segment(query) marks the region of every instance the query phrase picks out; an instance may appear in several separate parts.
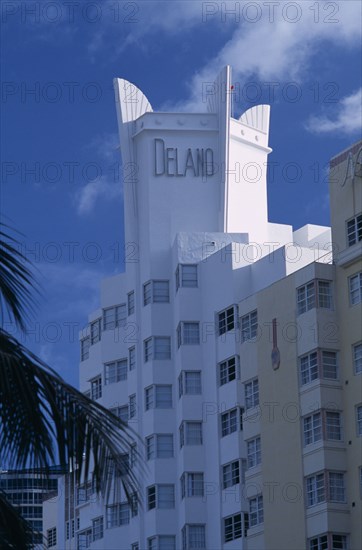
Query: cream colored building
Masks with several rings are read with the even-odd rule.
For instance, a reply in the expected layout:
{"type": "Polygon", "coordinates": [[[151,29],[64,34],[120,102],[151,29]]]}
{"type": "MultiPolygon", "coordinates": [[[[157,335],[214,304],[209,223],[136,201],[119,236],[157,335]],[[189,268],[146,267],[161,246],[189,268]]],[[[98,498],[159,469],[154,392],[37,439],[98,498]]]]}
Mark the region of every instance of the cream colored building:
{"type": "Polygon", "coordinates": [[[247,535],[247,550],[282,550],[299,549],[318,550],[361,549],[362,443],[362,190],[361,168],[362,151],[360,142],[331,160],[330,182],[332,242],[325,245],[325,256],[241,301],[239,307],[241,331],[240,360],[241,381],[244,385],[245,410],[243,434],[247,449],[247,469],[245,475],[245,494],[249,501],[249,527],[247,535]]]}

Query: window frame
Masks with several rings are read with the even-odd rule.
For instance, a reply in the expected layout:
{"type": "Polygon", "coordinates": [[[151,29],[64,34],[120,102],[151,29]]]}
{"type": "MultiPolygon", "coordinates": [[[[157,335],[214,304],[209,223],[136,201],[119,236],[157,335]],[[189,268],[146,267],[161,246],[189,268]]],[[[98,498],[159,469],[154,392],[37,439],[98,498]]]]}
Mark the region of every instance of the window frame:
{"type": "Polygon", "coordinates": [[[349,248],[360,242],[362,239],[362,212],[345,221],[346,223],[346,243],[348,248],[349,248]],[[349,224],[353,223],[352,231],[349,230],[349,224]],[[352,239],[349,237],[352,236],[352,239]]]}
{"type": "Polygon", "coordinates": [[[178,263],[177,267],[175,272],[176,294],[179,288],[198,288],[198,264],[182,264],[178,263]],[[185,276],[184,272],[184,268],[186,268],[185,271],[189,268],[195,268],[196,278],[192,273],[185,276]],[[188,284],[191,282],[193,284],[188,284]]]}
{"type": "Polygon", "coordinates": [[[258,314],[257,309],[255,309],[243,315],[241,315],[239,324],[241,333],[241,344],[242,344],[248,341],[255,341],[257,337],[258,331],[258,314]]]}
{"type": "Polygon", "coordinates": [[[220,336],[227,333],[227,332],[234,331],[238,329],[238,305],[234,304],[222,310],[217,313],[217,332],[218,336],[220,336]]]}
{"type": "Polygon", "coordinates": [[[143,284],[143,306],[145,307],[150,304],[159,303],[170,303],[170,281],[167,279],[151,279],[143,284]],[[157,286],[161,283],[167,285],[167,291],[165,290],[163,291],[166,299],[155,299],[162,296],[162,291],[160,294],[160,289],[157,289],[157,286]]]}

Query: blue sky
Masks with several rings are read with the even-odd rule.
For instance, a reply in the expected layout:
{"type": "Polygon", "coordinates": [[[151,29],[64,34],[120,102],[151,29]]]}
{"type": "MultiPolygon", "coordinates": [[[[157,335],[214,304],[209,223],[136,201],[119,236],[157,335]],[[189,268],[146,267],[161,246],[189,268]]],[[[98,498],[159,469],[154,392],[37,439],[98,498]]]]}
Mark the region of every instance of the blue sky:
{"type": "Polygon", "coordinates": [[[232,65],[235,90],[234,115],[257,103],[271,103],[270,161],[274,163],[268,186],[270,221],[290,224],[297,228],[307,223],[329,225],[327,166],[329,158],[359,139],[361,130],[361,76],[360,31],[361,7],[359,1],[321,2],[198,2],[118,2],[114,0],[100,2],[2,2],[2,92],[1,153],[2,171],[1,208],[3,219],[24,233],[23,245],[29,259],[34,262],[43,291],[38,313],[24,342],[73,384],[77,385],[79,356],[78,331],[87,322],[87,313],[99,305],[99,280],[122,270],[124,249],[122,187],[119,152],[117,148],[117,125],[112,82],[113,77],[123,77],[137,84],[147,96],[155,110],[204,110],[202,91],[204,83],[211,82],[226,63],[232,65]]]}

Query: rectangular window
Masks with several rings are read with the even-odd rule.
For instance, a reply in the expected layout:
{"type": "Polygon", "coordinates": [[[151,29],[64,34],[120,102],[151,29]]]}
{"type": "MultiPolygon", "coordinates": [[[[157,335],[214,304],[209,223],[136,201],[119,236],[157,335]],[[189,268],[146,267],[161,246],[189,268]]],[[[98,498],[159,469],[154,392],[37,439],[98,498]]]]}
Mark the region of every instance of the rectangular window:
{"type": "Polygon", "coordinates": [[[135,369],[136,367],[136,351],[135,347],[131,347],[129,350],[129,369],[130,371],[135,369]]]}
{"type": "Polygon", "coordinates": [[[358,436],[361,436],[362,434],[362,405],[361,405],[356,408],[357,426],[357,432],[358,436]]]}
{"type": "Polygon", "coordinates": [[[238,378],[239,378],[239,360],[238,356],[234,356],[218,364],[218,369],[219,385],[221,386],[238,378]]]}
{"type": "Polygon", "coordinates": [[[145,406],[146,410],[153,408],[172,408],[172,385],[155,385],[145,389],[145,406]]]}
{"type": "Polygon", "coordinates": [[[353,347],[353,362],[354,370],[355,374],[360,374],[362,371],[362,343],[358,343],[360,344],[355,344],[353,347]]]}
{"type": "Polygon", "coordinates": [[[297,314],[299,315],[315,307],[316,303],[315,294],[315,286],[314,281],[302,286],[297,289],[297,314]]]}
{"type": "Polygon", "coordinates": [[[101,376],[97,376],[97,377],[93,379],[90,381],[91,385],[91,399],[96,400],[102,397],[102,380],[101,376]]]}
{"type": "Polygon", "coordinates": [[[324,281],[318,280],[318,307],[320,308],[329,309],[333,309],[332,294],[332,285],[330,281],[324,281]]]}
{"type": "Polygon", "coordinates": [[[332,440],[339,441],[342,439],[341,430],[341,416],[339,412],[325,411],[326,440],[332,440]]]}
{"type": "Polygon", "coordinates": [[[131,550],[139,550],[139,545],[136,541],[136,543],[132,543],[131,546],[131,550]]]}
{"type": "Polygon", "coordinates": [[[328,537],[327,535],[323,535],[321,536],[315,537],[309,540],[309,550],[328,550],[328,537]]]}
{"type": "Polygon", "coordinates": [[[176,270],[176,292],[180,286],[189,288],[198,286],[197,265],[191,265],[179,264],[176,270]]]}
{"type": "Polygon", "coordinates": [[[255,407],[259,405],[259,389],[258,380],[257,378],[245,384],[244,389],[245,387],[245,408],[248,409],[255,407]]]}
{"type": "Polygon", "coordinates": [[[264,496],[260,495],[256,497],[249,500],[249,523],[250,527],[255,526],[264,522],[263,507],[263,497],[264,496]]]}
{"type": "Polygon", "coordinates": [[[258,325],[257,314],[257,310],[241,317],[241,343],[255,338],[257,334],[258,325]]]}
{"type": "Polygon", "coordinates": [[[110,330],[120,326],[125,326],[127,317],[126,308],[126,304],[122,304],[117,306],[106,308],[103,311],[103,330],[110,330]]]}
{"type": "Polygon", "coordinates": [[[201,371],[182,371],[179,377],[179,398],[183,395],[197,395],[201,394],[201,371]]]}
{"type": "Polygon", "coordinates": [[[307,507],[326,501],[325,486],[325,478],[324,473],[320,473],[309,477],[306,480],[307,507]]]}
{"type": "Polygon", "coordinates": [[[109,384],[114,383],[121,381],[127,380],[127,372],[128,368],[127,363],[127,359],[123,359],[121,360],[112,362],[104,364],[105,372],[105,384],[109,384]]]}
{"type": "Polygon", "coordinates": [[[222,466],[222,482],[223,490],[227,488],[240,483],[240,465],[239,460],[237,460],[222,466]]]}
{"type": "Polygon", "coordinates": [[[191,345],[200,343],[200,339],[199,322],[181,322],[178,326],[177,330],[177,334],[178,348],[182,345],[191,345]]]}
{"type": "Polygon", "coordinates": [[[313,280],[297,289],[297,314],[299,315],[316,307],[331,309],[333,308],[332,289],[332,285],[331,281],[313,280]]]}
{"type": "Polygon", "coordinates": [[[203,443],[202,432],[202,422],[185,421],[181,424],[180,429],[180,448],[184,445],[200,445],[203,443]]]}
{"type": "Polygon", "coordinates": [[[129,397],[129,418],[133,418],[135,417],[137,412],[136,401],[136,395],[134,394],[129,397]]]}
{"type": "Polygon", "coordinates": [[[318,367],[318,361],[317,352],[313,352],[300,358],[300,364],[301,384],[303,385],[309,383],[314,380],[319,378],[318,367]]]}
{"type": "Polygon", "coordinates": [[[169,294],[169,280],[153,280],[148,282],[143,285],[143,296],[144,306],[145,306],[151,303],[167,303],[170,301],[169,294]]]}
{"type": "Polygon", "coordinates": [[[90,547],[90,546],[92,542],[92,529],[90,528],[83,531],[77,535],[77,550],[85,550],[90,547]]]}
{"type": "Polygon", "coordinates": [[[153,356],[153,340],[152,338],[148,338],[148,339],[144,341],[144,361],[147,362],[152,360],[153,356]]]}
{"type": "Polygon", "coordinates": [[[129,416],[128,405],[124,405],[126,406],[114,407],[116,408],[111,408],[110,411],[111,412],[124,422],[127,423],[129,419],[129,416]]]}
{"type": "Polygon", "coordinates": [[[52,528],[47,530],[47,541],[48,547],[51,547],[56,545],[57,543],[57,532],[56,527],[54,527],[52,528]]]}
{"type": "Polygon", "coordinates": [[[186,524],[182,530],[182,550],[206,550],[206,540],[205,525],[199,524],[186,524]]]}
{"type": "Polygon", "coordinates": [[[330,379],[338,379],[337,362],[337,353],[333,351],[322,351],[321,355],[322,367],[322,372],[323,378],[330,379]]]}
{"type": "Polygon", "coordinates": [[[221,414],[221,427],[222,437],[223,437],[237,431],[238,429],[238,409],[236,408],[221,414]]]}
{"type": "Polygon", "coordinates": [[[230,516],[224,519],[224,541],[225,543],[242,537],[242,521],[241,512],[232,516],[230,516]]]}
{"type": "Polygon", "coordinates": [[[314,443],[322,439],[322,422],[321,413],[317,412],[304,418],[303,421],[304,446],[314,443]]]}
{"type": "Polygon", "coordinates": [[[127,302],[128,316],[132,315],[134,313],[135,309],[135,295],[134,291],[132,291],[127,294],[127,302]]]}
{"type": "Polygon", "coordinates": [[[148,487],[147,492],[147,497],[148,511],[155,508],[164,509],[171,509],[175,507],[175,503],[174,484],[161,484],[148,487]]]}
{"type": "Polygon", "coordinates": [[[260,436],[257,437],[252,439],[248,441],[247,442],[247,460],[248,468],[252,468],[256,466],[261,463],[261,443],[260,436]]]}
{"type": "Polygon", "coordinates": [[[204,474],[202,473],[186,472],[182,474],[180,479],[181,485],[181,498],[190,497],[204,497],[204,474]]]}
{"type": "Polygon", "coordinates": [[[359,273],[349,278],[349,288],[350,304],[353,305],[360,303],[361,303],[362,299],[362,272],[359,272],[359,273]]]}
{"type": "Polygon", "coordinates": [[[171,339],[170,337],[166,337],[156,336],[158,337],[154,337],[154,359],[157,360],[167,360],[171,359],[171,339]]]}
{"type": "Polygon", "coordinates": [[[345,494],[344,477],[344,473],[334,472],[329,472],[328,479],[329,501],[334,502],[345,502],[345,494]]]}
{"type": "Polygon", "coordinates": [[[352,246],[358,242],[362,240],[362,213],[347,221],[347,237],[348,247],[352,246]]]}
{"type": "Polygon", "coordinates": [[[110,506],[106,506],[106,523],[107,529],[112,528],[118,526],[118,505],[114,505],[110,506]]]}
{"type": "Polygon", "coordinates": [[[232,306],[218,313],[217,317],[218,327],[218,334],[221,335],[229,331],[234,330],[237,326],[237,306],[232,306]]]}
{"type": "Polygon", "coordinates": [[[173,434],[154,434],[146,438],[146,455],[148,460],[155,458],[172,458],[174,455],[173,438],[173,434]]]}
{"type": "Polygon", "coordinates": [[[89,358],[90,341],[90,337],[88,336],[80,341],[81,345],[81,361],[83,361],[89,358]]]}
{"type": "Polygon", "coordinates": [[[90,326],[90,331],[91,337],[90,335],[91,345],[95,344],[101,340],[101,319],[99,318],[91,323],[90,326]]]}
{"type": "Polygon", "coordinates": [[[93,541],[95,541],[103,538],[103,517],[102,517],[95,519],[92,521],[92,525],[93,541]]]}

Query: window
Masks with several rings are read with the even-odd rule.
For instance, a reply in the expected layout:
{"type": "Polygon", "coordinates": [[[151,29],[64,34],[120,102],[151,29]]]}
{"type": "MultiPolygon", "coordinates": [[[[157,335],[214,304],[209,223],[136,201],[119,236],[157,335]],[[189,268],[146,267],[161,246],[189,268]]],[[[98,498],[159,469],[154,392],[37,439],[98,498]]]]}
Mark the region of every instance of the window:
{"type": "Polygon", "coordinates": [[[258,495],[258,496],[249,500],[249,523],[250,527],[263,523],[264,519],[263,510],[263,495],[258,495]]]}
{"type": "Polygon", "coordinates": [[[132,291],[127,294],[127,302],[128,316],[132,315],[134,313],[135,309],[135,296],[134,291],[132,291]]]}
{"type": "Polygon", "coordinates": [[[112,506],[106,506],[107,522],[107,529],[111,529],[113,527],[117,527],[121,525],[128,525],[130,518],[130,511],[128,502],[119,503],[121,504],[116,504],[112,506]]]}
{"type": "Polygon", "coordinates": [[[169,294],[169,280],[154,280],[148,282],[143,285],[143,301],[145,306],[151,303],[167,303],[170,301],[169,294]]]}
{"type": "Polygon", "coordinates": [[[257,310],[241,317],[241,341],[242,343],[248,340],[255,338],[257,334],[258,323],[257,318],[257,310]]]}
{"type": "Polygon", "coordinates": [[[241,512],[232,516],[228,517],[224,519],[224,541],[225,543],[233,540],[242,537],[242,525],[241,512]]]}
{"type": "Polygon", "coordinates": [[[137,493],[133,493],[130,497],[130,503],[131,515],[132,517],[136,517],[138,514],[138,497],[137,493]]]}
{"type": "Polygon", "coordinates": [[[102,397],[102,381],[101,376],[98,376],[90,381],[91,385],[91,397],[94,401],[102,397]]]}
{"type": "Polygon", "coordinates": [[[337,353],[333,351],[322,351],[321,355],[322,365],[322,372],[323,378],[330,379],[337,379],[338,375],[337,366],[337,353]]]}
{"type": "Polygon", "coordinates": [[[257,437],[252,439],[247,442],[247,460],[248,468],[252,468],[260,464],[261,462],[261,443],[260,436],[257,437]]]}
{"type": "Polygon", "coordinates": [[[203,441],[202,436],[202,422],[185,421],[181,424],[180,429],[180,448],[184,445],[201,445],[203,441]]]}
{"type": "Polygon", "coordinates": [[[314,280],[302,286],[297,289],[297,314],[299,315],[316,307],[331,309],[333,308],[332,291],[332,285],[330,281],[314,280]]]}
{"type": "Polygon", "coordinates": [[[81,361],[83,361],[89,358],[90,341],[90,337],[89,336],[81,340],[81,361]]]}
{"type": "Polygon", "coordinates": [[[206,550],[206,542],[205,525],[199,524],[186,524],[182,530],[182,550],[192,550],[196,549],[201,550],[206,550]]]}
{"type": "Polygon", "coordinates": [[[344,474],[337,472],[329,472],[328,480],[329,498],[330,502],[345,502],[344,474]]]}
{"type": "Polygon", "coordinates": [[[155,508],[164,509],[169,509],[174,508],[175,504],[174,485],[172,484],[162,484],[158,485],[155,485],[147,488],[147,497],[148,511],[155,508]]]}
{"type": "Polygon", "coordinates": [[[325,411],[326,440],[334,440],[338,441],[342,439],[341,432],[341,416],[339,412],[325,411]]]}
{"type": "Polygon", "coordinates": [[[92,529],[90,528],[83,531],[77,535],[77,550],[84,550],[90,547],[92,540],[92,529]]]}
{"type": "Polygon", "coordinates": [[[181,498],[190,497],[195,497],[193,496],[204,497],[204,474],[202,473],[186,472],[182,474],[180,479],[181,485],[181,498]]]}
{"type": "Polygon", "coordinates": [[[127,423],[129,418],[128,404],[124,406],[116,407],[115,408],[111,408],[110,411],[111,412],[124,422],[127,423]]]}
{"type": "Polygon", "coordinates": [[[222,437],[223,437],[237,431],[238,429],[238,409],[236,408],[221,414],[221,427],[222,437]]]}
{"type": "Polygon", "coordinates": [[[362,434],[362,405],[361,405],[356,408],[357,424],[357,433],[360,437],[362,434]]]}
{"type": "Polygon", "coordinates": [[[303,423],[304,445],[306,446],[310,444],[314,443],[322,439],[322,424],[321,413],[317,412],[304,418],[303,423]]]}
{"type": "Polygon", "coordinates": [[[353,305],[360,303],[361,303],[362,299],[362,272],[359,272],[359,273],[349,278],[349,288],[350,304],[353,305]]]}
{"type": "Polygon", "coordinates": [[[362,343],[358,343],[360,344],[355,344],[353,347],[353,360],[354,370],[355,374],[359,374],[362,373],[362,343]]]}
{"type": "Polygon", "coordinates": [[[177,332],[177,336],[178,348],[182,345],[191,345],[200,343],[200,339],[199,322],[182,322],[178,324],[177,332]]]}
{"type": "Polygon", "coordinates": [[[326,497],[325,492],[325,484],[324,473],[319,473],[321,474],[314,475],[307,478],[306,483],[307,502],[307,506],[311,506],[325,501],[326,497]]]}
{"type": "Polygon", "coordinates": [[[172,408],[172,385],[155,385],[145,389],[145,406],[146,410],[153,408],[172,408]]]}
{"type": "Polygon", "coordinates": [[[117,306],[106,308],[103,311],[103,329],[106,330],[115,329],[116,327],[123,326],[126,324],[127,315],[126,310],[126,304],[122,304],[117,306]]]}
{"type": "Polygon", "coordinates": [[[148,545],[147,550],[176,550],[176,540],[175,536],[167,535],[158,535],[160,536],[155,536],[147,539],[147,543],[148,545]]]}
{"type": "Polygon", "coordinates": [[[51,547],[56,545],[57,543],[57,532],[56,527],[54,527],[52,528],[47,530],[47,541],[48,547],[51,547]]]}
{"type": "Polygon", "coordinates": [[[219,381],[219,385],[221,386],[236,379],[240,377],[239,370],[239,356],[234,356],[218,364],[219,381]]]}
{"type": "Polygon", "coordinates": [[[136,352],[135,347],[131,347],[129,350],[129,369],[130,371],[135,369],[136,367],[136,352]]]}
{"type": "MultiPolygon", "coordinates": [[[[223,490],[234,485],[239,484],[242,479],[240,475],[240,460],[235,461],[231,462],[222,466],[222,484],[223,490]]],[[[243,459],[242,464],[242,476],[244,472],[246,467],[246,463],[243,459]]]]}
{"type": "Polygon", "coordinates": [[[217,319],[218,321],[218,334],[221,335],[229,331],[234,330],[237,326],[237,306],[232,306],[218,313],[217,319]]]}
{"type": "Polygon", "coordinates": [[[151,337],[144,341],[144,361],[147,362],[153,360],[167,360],[171,358],[171,337],[151,337]]]}
{"type": "Polygon", "coordinates": [[[332,550],[347,550],[347,539],[346,535],[331,534],[332,544],[332,550]]]}
{"type": "Polygon", "coordinates": [[[92,523],[93,541],[95,541],[103,538],[103,517],[93,519],[92,523]]]}
{"type": "Polygon", "coordinates": [[[358,242],[362,240],[362,214],[359,214],[352,219],[348,221],[347,222],[347,235],[348,247],[352,246],[358,242]]]}
{"type": "Polygon", "coordinates": [[[173,434],[154,434],[146,438],[146,455],[148,460],[155,458],[170,458],[174,456],[173,439],[173,434]]]}
{"type": "Polygon", "coordinates": [[[136,395],[134,394],[129,397],[129,418],[133,418],[135,417],[137,412],[136,403],[136,395]]]}
{"type": "Polygon", "coordinates": [[[247,409],[258,406],[259,404],[259,389],[258,380],[257,378],[245,384],[245,405],[246,409],[247,409]]]}
{"type": "Polygon", "coordinates": [[[139,550],[139,545],[136,541],[136,543],[132,543],[131,546],[131,550],[139,550]]]}
{"type": "Polygon", "coordinates": [[[326,535],[322,535],[309,540],[309,550],[328,550],[328,536],[326,535]]]}
{"type": "Polygon", "coordinates": [[[302,385],[306,384],[316,379],[319,377],[318,370],[318,365],[317,352],[313,352],[305,356],[300,359],[300,363],[301,381],[302,385]]]}
{"type": "Polygon", "coordinates": [[[201,394],[201,371],[182,371],[178,379],[179,383],[179,398],[183,395],[197,395],[201,394]]]}
{"type": "Polygon", "coordinates": [[[105,364],[105,384],[109,384],[121,381],[127,380],[127,369],[128,371],[127,363],[127,359],[122,359],[122,360],[111,362],[105,364]]]}
{"type": "Polygon", "coordinates": [[[90,324],[90,332],[91,334],[90,338],[91,342],[92,345],[100,341],[101,339],[101,320],[100,318],[90,324]]]}
{"type": "Polygon", "coordinates": [[[187,287],[189,288],[198,286],[197,265],[187,265],[179,264],[176,270],[176,292],[180,287],[187,287]]]}

